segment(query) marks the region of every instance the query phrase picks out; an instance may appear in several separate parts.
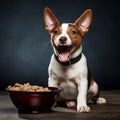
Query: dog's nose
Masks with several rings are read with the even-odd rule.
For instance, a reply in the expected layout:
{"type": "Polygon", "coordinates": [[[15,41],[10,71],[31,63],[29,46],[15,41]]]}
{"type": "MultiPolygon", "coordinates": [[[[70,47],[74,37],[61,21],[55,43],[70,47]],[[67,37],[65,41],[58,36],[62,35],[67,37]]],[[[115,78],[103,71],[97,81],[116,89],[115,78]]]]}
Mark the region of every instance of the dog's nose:
{"type": "Polygon", "coordinates": [[[67,40],[67,38],[63,36],[63,37],[60,38],[59,41],[61,44],[65,44],[67,40]]]}

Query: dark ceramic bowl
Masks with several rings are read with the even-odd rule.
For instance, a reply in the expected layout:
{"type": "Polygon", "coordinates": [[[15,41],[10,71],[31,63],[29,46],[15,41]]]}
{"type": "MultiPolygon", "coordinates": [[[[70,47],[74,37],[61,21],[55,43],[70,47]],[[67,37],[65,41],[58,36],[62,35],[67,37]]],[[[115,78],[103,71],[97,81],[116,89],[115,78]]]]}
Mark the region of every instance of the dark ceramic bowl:
{"type": "Polygon", "coordinates": [[[47,88],[52,91],[48,92],[31,92],[17,91],[13,91],[6,89],[8,92],[11,99],[13,103],[16,107],[17,108],[19,113],[35,113],[46,112],[50,112],[52,107],[56,101],[56,100],[58,96],[61,91],[61,89],[56,87],[49,87],[47,88]]]}

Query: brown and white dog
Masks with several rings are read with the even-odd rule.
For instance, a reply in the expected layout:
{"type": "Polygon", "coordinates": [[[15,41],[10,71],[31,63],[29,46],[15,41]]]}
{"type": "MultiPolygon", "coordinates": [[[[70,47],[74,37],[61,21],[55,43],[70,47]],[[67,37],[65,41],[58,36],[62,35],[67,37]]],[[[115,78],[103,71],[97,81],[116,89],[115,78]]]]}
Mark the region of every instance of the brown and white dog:
{"type": "Polygon", "coordinates": [[[60,24],[58,20],[54,14],[49,8],[45,8],[44,13],[45,29],[50,33],[51,37],[51,42],[54,52],[52,56],[51,61],[49,67],[49,76],[48,85],[50,86],[59,87],[63,89],[63,90],[60,95],[58,101],[63,102],[65,102],[68,108],[72,108],[76,107],[77,108],[77,112],[89,112],[91,107],[87,106],[87,100],[90,99],[99,104],[107,103],[105,99],[101,97],[99,97],[99,91],[97,83],[94,80],[88,68],[87,62],[86,58],[82,52],[82,38],[88,30],[92,20],[92,11],[89,9],[84,12],[75,22],[76,23],[64,23],[60,24]]]}

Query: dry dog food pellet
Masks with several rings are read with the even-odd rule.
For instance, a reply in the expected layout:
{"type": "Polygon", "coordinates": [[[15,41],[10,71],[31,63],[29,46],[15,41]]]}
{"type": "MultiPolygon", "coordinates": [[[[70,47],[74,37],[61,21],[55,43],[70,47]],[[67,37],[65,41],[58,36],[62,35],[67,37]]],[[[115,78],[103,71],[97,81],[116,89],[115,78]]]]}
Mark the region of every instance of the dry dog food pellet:
{"type": "Polygon", "coordinates": [[[15,85],[13,86],[8,86],[8,90],[15,91],[21,91],[34,92],[49,92],[52,90],[50,90],[46,87],[39,86],[37,85],[30,85],[30,83],[21,84],[19,83],[15,83],[15,85]]]}

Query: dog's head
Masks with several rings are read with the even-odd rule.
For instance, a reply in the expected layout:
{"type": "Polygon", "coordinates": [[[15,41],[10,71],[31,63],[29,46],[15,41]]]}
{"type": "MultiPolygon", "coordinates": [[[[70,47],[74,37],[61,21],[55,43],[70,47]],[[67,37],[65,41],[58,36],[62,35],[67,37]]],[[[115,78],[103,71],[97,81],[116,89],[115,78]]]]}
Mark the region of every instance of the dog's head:
{"type": "Polygon", "coordinates": [[[58,57],[61,62],[67,62],[80,47],[81,46],[82,38],[87,31],[88,33],[88,30],[92,20],[92,11],[89,9],[84,12],[74,23],[64,23],[60,24],[59,21],[52,11],[48,8],[45,8],[44,12],[44,16],[45,26],[46,30],[51,34],[51,42],[55,53],[58,57]]]}

